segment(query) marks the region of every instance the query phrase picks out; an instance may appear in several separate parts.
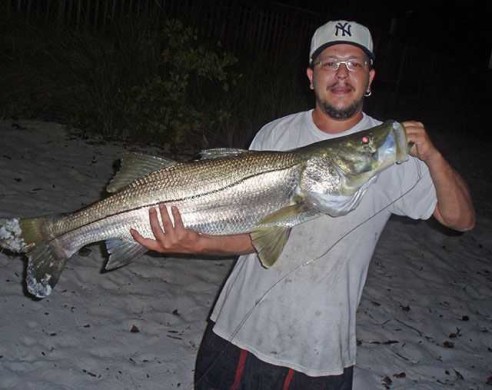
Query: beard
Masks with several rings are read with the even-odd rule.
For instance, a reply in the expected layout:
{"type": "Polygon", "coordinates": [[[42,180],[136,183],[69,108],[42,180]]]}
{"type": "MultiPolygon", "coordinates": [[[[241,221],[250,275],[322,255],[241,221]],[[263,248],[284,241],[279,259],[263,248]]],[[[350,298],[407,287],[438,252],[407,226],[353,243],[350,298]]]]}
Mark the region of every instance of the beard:
{"type": "MultiPolygon", "coordinates": [[[[319,106],[323,111],[327,115],[332,118],[336,120],[344,120],[350,118],[359,112],[362,111],[364,99],[364,95],[354,101],[348,106],[343,108],[338,108],[331,104],[320,95],[315,88],[315,97],[319,106]]],[[[337,86],[336,82],[327,87],[328,90],[337,86]]],[[[353,91],[355,89],[349,84],[345,84],[345,86],[353,91]]]]}
{"type": "Polygon", "coordinates": [[[344,120],[350,118],[360,111],[362,111],[363,105],[363,97],[360,98],[347,107],[340,109],[335,107],[328,102],[319,100],[320,106],[327,115],[332,118],[338,120],[344,120]]]}

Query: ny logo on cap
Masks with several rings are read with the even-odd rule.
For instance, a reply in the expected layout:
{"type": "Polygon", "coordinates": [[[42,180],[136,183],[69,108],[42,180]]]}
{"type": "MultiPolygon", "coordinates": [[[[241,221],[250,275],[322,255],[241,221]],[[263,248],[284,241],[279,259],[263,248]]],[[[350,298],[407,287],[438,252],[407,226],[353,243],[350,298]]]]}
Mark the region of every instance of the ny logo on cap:
{"type": "Polygon", "coordinates": [[[352,36],[351,31],[351,23],[350,25],[347,21],[346,23],[338,22],[336,26],[335,25],[336,30],[335,32],[335,36],[339,36],[340,32],[341,34],[341,36],[352,36]]]}

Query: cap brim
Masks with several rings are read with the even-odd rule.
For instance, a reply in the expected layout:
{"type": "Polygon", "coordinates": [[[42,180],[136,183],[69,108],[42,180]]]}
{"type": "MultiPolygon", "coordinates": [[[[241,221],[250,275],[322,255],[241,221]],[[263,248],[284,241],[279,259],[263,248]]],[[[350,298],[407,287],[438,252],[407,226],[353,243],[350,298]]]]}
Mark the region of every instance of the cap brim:
{"type": "Polygon", "coordinates": [[[335,42],[330,42],[323,45],[316,49],[311,56],[311,62],[325,49],[328,47],[338,44],[349,44],[358,47],[363,50],[366,55],[370,58],[373,63],[375,59],[375,55],[371,52],[365,47],[364,46],[354,42],[348,41],[333,41],[335,42]]]}

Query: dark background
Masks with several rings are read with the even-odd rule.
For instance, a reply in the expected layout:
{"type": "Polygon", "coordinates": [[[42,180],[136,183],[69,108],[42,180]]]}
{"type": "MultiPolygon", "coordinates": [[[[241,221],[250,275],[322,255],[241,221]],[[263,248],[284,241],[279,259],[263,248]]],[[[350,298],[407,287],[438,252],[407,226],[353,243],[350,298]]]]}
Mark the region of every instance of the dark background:
{"type": "MultiPolygon", "coordinates": [[[[488,112],[492,107],[492,2],[475,0],[388,1],[384,0],[307,1],[297,0],[100,0],[11,0],[5,12],[28,26],[9,25],[7,19],[2,43],[11,53],[0,57],[3,61],[3,106],[16,102],[22,116],[39,102],[51,102],[39,110],[31,109],[33,115],[61,120],[56,108],[75,96],[66,87],[66,97],[60,93],[64,86],[53,67],[67,62],[57,54],[65,47],[53,48],[52,39],[62,42],[65,32],[82,34],[84,39],[108,39],[107,30],[112,31],[113,48],[123,47],[130,54],[128,36],[118,35],[119,28],[131,18],[144,16],[144,22],[166,17],[177,18],[199,29],[201,34],[212,41],[218,41],[239,59],[239,65],[235,71],[243,74],[247,81],[244,89],[235,96],[236,102],[228,107],[236,122],[226,124],[219,138],[232,140],[226,145],[242,146],[262,124],[277,117],[314,105],[305,74],[311,37],[317,27],[328,20],[344,19],[357,21],[367,26],[372,32],[376,57],[376,75],[372,95],[366,102],[366,112],[380,119],[417,119],[425,122],[429,128],[469,135],[490,140],[488,112]],[[33,37],[37,37],[58,25],[58,36],[52,31],[46,40],[28,46],[33,37]],[[30,60],[39,58],[46,62],[22,68],[30,60]],[[25,31],[33,31],[34,24],[39,31],[15,41],[25,31]],[[17,26],[19,31],[12,39],[8,33],[17,26]],[[19,42],[27,49],[21,52],[19,42]]],[[[114,76],[116,67],[108,59],[107,75],[101,76],[101,85],[114,76]]],[[[94,56],[93,67],[99,69],[107,57],[104,51],[94,56]]],[[[93,69],[88,67],[84,86],[99,88],[92,78],[93,69]]],[[[142,65],[136,62],[126,73],[131,76],[143,70],[142,65]]],[[[116,89],[129,78],[121,71],[121,79],[106,87],[116,89]]],[[[144,36],[137,27],[134,31],[135,42],[144,36]]],[[[94,127],[99,127],[104,118],[93,119],[94,127]]],[[[108,106],[107,118],[115,115],[108,106]]],[[[89,120],[95,116],[89,111],[85,115],[89,120]]],[[[208,134],[218,132],[212,127],[208,134]]],[[[2,112],[16,111],[3,108],[2,112]]],[[[88,43],[83,49],[92,49],[88,43]]],[[[115,95],[112,90],[106,96],[115,95]]]]}
{"type": "Polygon", "coordinates": [[[491,139],[488,113],[492,106],[492,2],[488,1],[459,0],[449,1],[439,0],[417,1],[367,1],[351,0],[343,2],[286,0],[282,2],[295,7],[306,8],[325,15],[327,19],[339,18],[356,20],[368,26],[373,33],[376,55],[376,69],[375,94],[387,92],[385,104],[368,102],[368,107],[383,115],[396,114],[403,118],[418,116],[432,124],[447,126],[456,130],[491,139]],[[404,54],[395,47],[406,49],[406,60],[398,65],[404,54]],[[401,74],[399,85],[395,78],[395,66],[401,74]]]}
{"type": "Polygon", "coordinates": [[[373,32],[391,31],[391,23],[397,23],[394,27],[394,34],[408,43],[413,43],[454,55],[463,55],[469,61],[479,66],[487,66],[492,51],[492,5],[491,1],[466,0],[390,1],[378,0],[368,1],[358,0],[336,1],[317,1],[283,0],[279,3],[325,15],[327,19],[342,19],[355,20],[367,25],[373,32]]]}

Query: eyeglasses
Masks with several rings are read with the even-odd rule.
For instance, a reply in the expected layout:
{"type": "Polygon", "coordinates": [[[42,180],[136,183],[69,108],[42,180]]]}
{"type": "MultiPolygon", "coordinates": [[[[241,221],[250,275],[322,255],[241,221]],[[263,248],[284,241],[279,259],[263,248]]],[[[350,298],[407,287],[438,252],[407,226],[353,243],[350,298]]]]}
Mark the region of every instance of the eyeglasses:
{"type": "Polygon", "coordinates": [[[319,66],[323,70],[327,71],[334,72],[338,70],[341,64],[344,64],[349,71],[352,72],[361,71],[364,67],[368,65],[368,61],[357,59],[340,60],[335,58],[329,58],[327,59],[321,59],[315,62],[314,61],[314,66],[319,66]]]}

